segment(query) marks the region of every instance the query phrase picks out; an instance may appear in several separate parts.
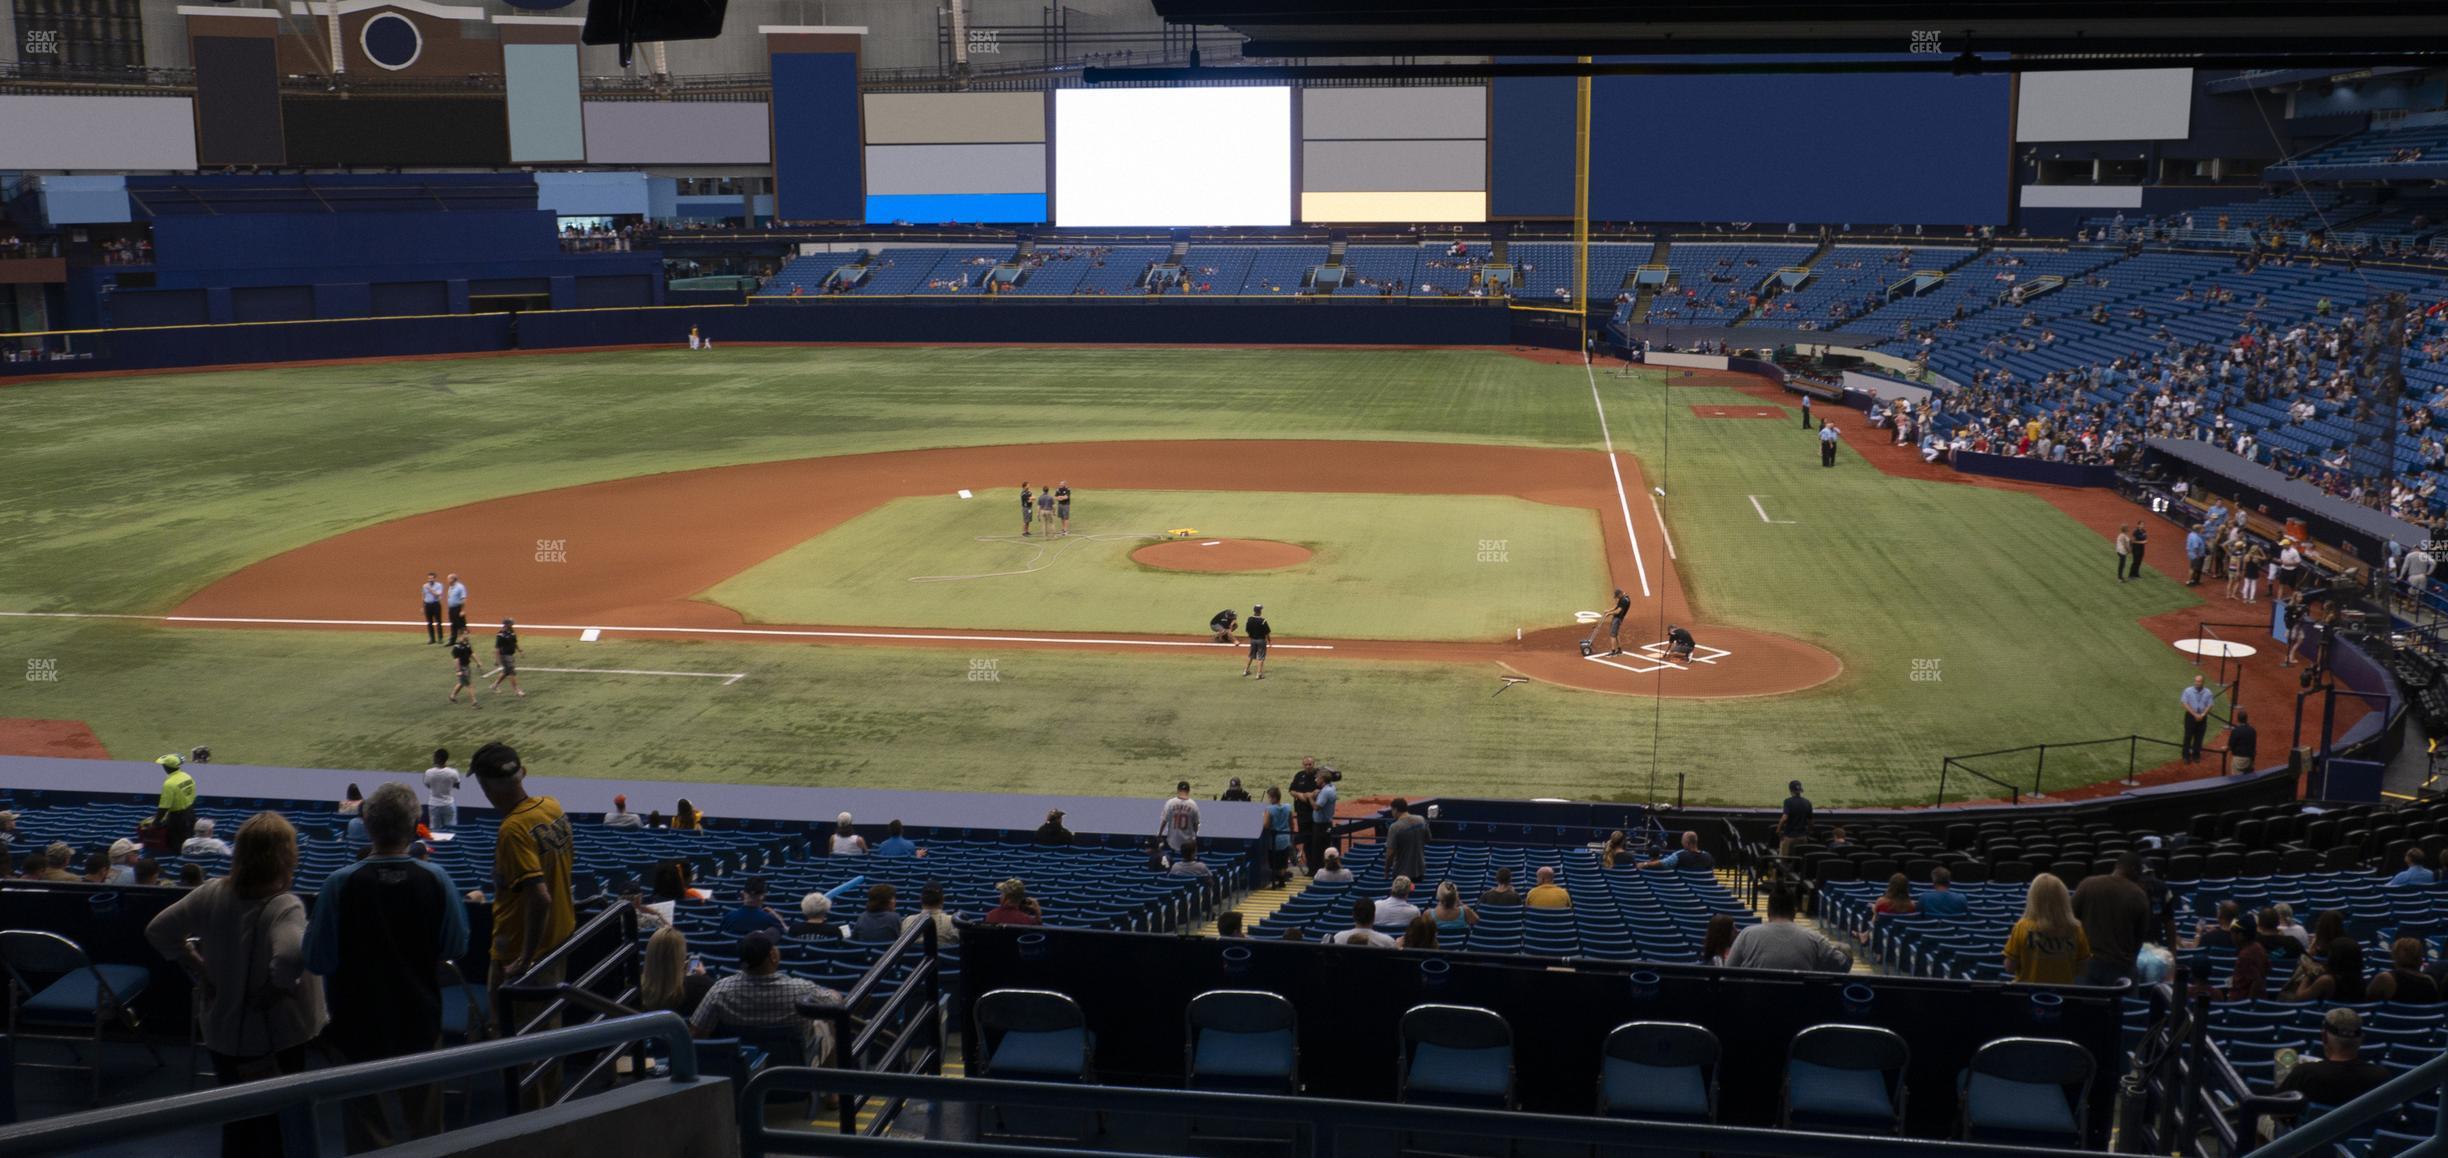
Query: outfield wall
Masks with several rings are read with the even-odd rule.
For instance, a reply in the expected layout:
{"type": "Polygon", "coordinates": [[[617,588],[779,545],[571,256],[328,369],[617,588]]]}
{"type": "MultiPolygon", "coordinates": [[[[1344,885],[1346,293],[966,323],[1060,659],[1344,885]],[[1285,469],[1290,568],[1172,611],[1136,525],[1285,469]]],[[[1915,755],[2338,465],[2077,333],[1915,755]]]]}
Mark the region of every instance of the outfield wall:
{"type": "Polygon", "coordinates": [[[0,363],[0,378],[98,372],[127,372],[262,363],[646,345],[683,346],[692,327],[716,342],[786,343],[1051,344],[1498,346],[1513,341],[1511,311],[1490,305],[1410,305],[1259,302],[1052,302],[1005,309],[975,309],[960,301],[925,303],[826,300],[801,306],[705,305],[365,318],[243,324],[136,327],[15,336],[10,341],[76,355],[67,359],[0,363]]]}

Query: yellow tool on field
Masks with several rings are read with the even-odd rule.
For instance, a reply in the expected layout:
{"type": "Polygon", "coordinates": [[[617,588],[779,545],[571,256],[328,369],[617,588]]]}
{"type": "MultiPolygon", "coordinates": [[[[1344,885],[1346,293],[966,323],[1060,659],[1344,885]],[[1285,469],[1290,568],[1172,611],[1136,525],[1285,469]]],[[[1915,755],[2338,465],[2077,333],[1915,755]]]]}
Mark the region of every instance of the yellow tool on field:
{"type": "Polygon", "coordinates": [[[1195,528],[1174,528],[1165,533],[1174,538],[1188,538],[1199,534],[1195,528]]]}

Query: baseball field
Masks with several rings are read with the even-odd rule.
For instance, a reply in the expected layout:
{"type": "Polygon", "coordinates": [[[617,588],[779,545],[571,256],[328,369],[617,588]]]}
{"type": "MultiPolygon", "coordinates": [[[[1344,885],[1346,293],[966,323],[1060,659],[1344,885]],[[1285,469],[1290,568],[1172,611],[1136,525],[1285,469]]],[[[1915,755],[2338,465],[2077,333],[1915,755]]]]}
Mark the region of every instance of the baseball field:
{"type": "MultiPolygon", "coordinates": [[[[506,737],[553,775],[1150,795],[1176,780],[1279,775],[1306,753],[1337,761],[1359,792],[1639,797],[1682,776],[1688,801],[1761,804],[1801,775],[1824,804],[1927,803],[1942,754],[2165,728],[2172,695],[2193,670],[2138,622],[2196,602],[2166,579],[2113,584],[2100,535],[2031,493],[1890,476],[1847,448],[1829,471],[1791,413],[1726,381],[1599,369],[1496,350],[727,348],[404,361],[32,383],[0,389],[0,652],[11,658],[0,719],[80,722],[119,757],[210,744],[221,761],[357,769],[420,768],[429,750],[506,737]],[[480,649],[502,616],[520,620],[526,697],[448,707],[450,663],[420,625],[416,588],[428,570],[463,574],[480,649]],[[1204,638],[1209,615],[1263,602],[1277,635],[1266,682],[1241,678],[1245,654],[1204,638]],[[1021,482],[1076,492],[1071,536],[1019,535],[1021,482]],[[1616,586],[1632,599],[1620,658],[1577,654],[1616,586]],[[1695,630],[1698,659],[1669,665],[1645,650],[1671,621],[1695,630]]],[[[2102,770],[2051,764],[2051,789],[2100,777],[2102,770]]]]}

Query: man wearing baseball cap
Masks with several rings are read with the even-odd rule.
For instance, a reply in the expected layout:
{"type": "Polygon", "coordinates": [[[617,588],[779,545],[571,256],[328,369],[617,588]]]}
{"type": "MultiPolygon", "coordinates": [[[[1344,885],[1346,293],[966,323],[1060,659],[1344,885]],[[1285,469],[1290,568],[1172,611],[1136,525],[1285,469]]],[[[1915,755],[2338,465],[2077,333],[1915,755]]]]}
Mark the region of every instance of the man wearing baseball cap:
{"type": "Polygon", "coordinates": [[[172,849],[180,848],[193,833],[198,789],[191,775],[184,770],[184,759],[175,752],[157,758],[156,763],[164,769],[165,774],[153,823],[162,826],[166,843],[172,849]]]}
{"type": "MultiPolygon", "coordinates": [[[[506,1033],[521,1022],[498,991],[505,983],[523,978],[531,985],[559,985],[568,970],[566,960],[542,971],[533,968],[571,935],[576,926],[571,881],[574,846],[572,830],[556,798],[528,794],[521,758],[512,746],[496,741],[480,747],[470,760],[470,771],[500,820],[494,851],[493,873],[495,889],[488,989],[493,991],[492,1009],[498,1031],[506,1033]]],[[[558,1067],[522,1091],[522,1102],[530,1109],[553,1103],[559,1095],[558,1067]]],[[[559,1025],[557,1016],[546,1027],[559,1025]]]]}
{"type": "Polygon", "coordinates": [[[2302,1092],[2311,1103],[2330,1106],[2342,1105],[2384,1084],[2392,1075],[2386,1068],[2359,1058],[2364,1033],[2358,1011],[2342,1007],[2329,1010],[2323,1021],[2321,1058],[2299,1062],[2277,1083],[2276,1092],[2302,1092]]]}

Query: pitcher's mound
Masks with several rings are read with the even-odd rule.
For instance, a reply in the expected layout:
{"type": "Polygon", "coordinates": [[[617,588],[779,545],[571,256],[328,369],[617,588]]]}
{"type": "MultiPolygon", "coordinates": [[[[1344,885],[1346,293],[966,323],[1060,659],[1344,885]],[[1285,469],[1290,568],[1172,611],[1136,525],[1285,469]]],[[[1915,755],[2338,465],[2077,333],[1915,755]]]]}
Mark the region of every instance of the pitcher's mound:
{"type": "Polygon", "coordinates": [[[1132,561],[1161,570],[1206,573],[1248,572],[1286,568],[1305,562],[1313,556],[1311,551],[1295,544],[1274,541],[1202,538],[1190,538],[1165,541],[1140,547],[1131,553],[1132,561]]]}
{"type": "Polygon", "coordinates": [[[108,759],[109,755],[93,732],[82,721],[15,718],[0,718],[0,755],[108,759]]]}

